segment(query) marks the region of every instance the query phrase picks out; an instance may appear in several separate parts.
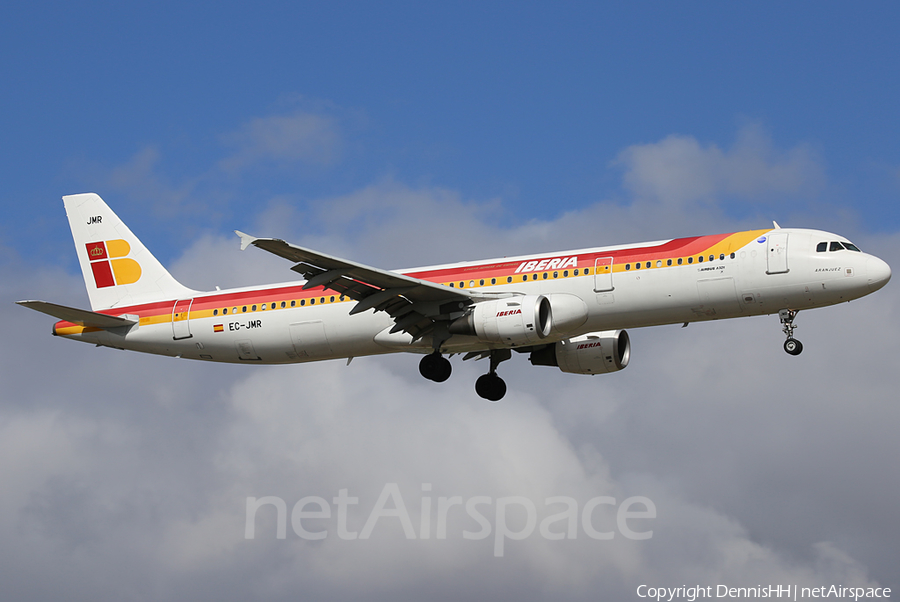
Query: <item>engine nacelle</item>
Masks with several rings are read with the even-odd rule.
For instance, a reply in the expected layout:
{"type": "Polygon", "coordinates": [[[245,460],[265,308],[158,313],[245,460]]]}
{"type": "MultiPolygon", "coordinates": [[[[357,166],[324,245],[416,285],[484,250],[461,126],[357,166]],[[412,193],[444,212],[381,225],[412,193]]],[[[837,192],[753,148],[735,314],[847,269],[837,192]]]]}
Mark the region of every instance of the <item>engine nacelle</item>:
{"type": "Polygon", "coordinates": [[[552,330],[554,334],[561,334],[572,331],[584,324],[588,318],[588,308],[584,301],[577,295],[565,293],[552,293],[547,296],[550,302],[552,315],[552,330]]]}
{"type": "Polygon", "coordinates": [[[549,335],[553,324],[550,301],[544,295],[526,295],[481,302],[474,305],[472,312],[452,323],[449,328],[449,333],[475,336],[484,341],[515,345],[536,344],[549,335]]]}
{"type": "Polygon", "coordinates": [[[630,357],[630,338],[625,330],[590,333],[566,339],[531,353],[530,360],[535,365],[558,366],[562,372],[581,374],[599,374],[617,371],[627,367],[630,357]]]}

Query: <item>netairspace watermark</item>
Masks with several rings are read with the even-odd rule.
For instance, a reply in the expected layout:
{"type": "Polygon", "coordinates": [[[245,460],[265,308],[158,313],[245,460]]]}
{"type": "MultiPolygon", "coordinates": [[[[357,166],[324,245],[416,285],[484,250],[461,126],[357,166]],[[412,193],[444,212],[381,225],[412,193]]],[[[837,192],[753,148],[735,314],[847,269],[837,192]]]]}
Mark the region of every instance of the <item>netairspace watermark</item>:
{"type": "Polygon", "coordinates": [[[796,585],[759,585],[752,587],[733,587],[721,584],[709,586],[655,587],[643,584],[638,586],[636,592],[638,597],[668,602],[683,600],[690,602],[703,598],[778,598],[790,600],[830,598],[837,599],[854,600],[879,598],[888,600],[891,596],[891,589],[879,587],[846,587],[842,585],[824,585],[816,587],[803,587],[796,585]]]}
{"type": "MultiPolygon", "coordinates": [[[[330,504],[327,499],[317,496],[305,496],[295,503],[290,513],[290,523],[295,534],[304,540],[323,540],[330,536],[331,529],[309,530],[311,521],[318,520],[317,527],[322,528],[322,521],[335,520],[334,528],[340,540],[368,540],[380,521],[398,521],[407,540],[431,540],[433,525],[434,539],[443,540],[460,535],[467,540],[484,540],[494,534],[493,555],[503,557],[507,540],[519,541],[531,537],[536,531],[546,540],[578,539],[579,526],[588,539],[611,540],[618,534],[629,540],[646,540],[652,538],[653,530],[646,530],[647,520],[656,518],[656,505],[646,496],[631,496],[619,502],[612,496],[591,497],[580,507],[576,499],[565,495],[544,498],[544,509],[553,513],[542,517],[538,525],[538,508],[534,501],[524,496],[493,497],[475,496],[465,499],[461,496],[440,496],[435,499],[427,493],[433,490],[430,483],[422,483],[418,532],[415,527],[397,483],[386,483],[359,533],[348,529],[348,517],[352,507],[359,506],[359,497],[349,496],[349,489],[340,489],[330,504]],[[461,529],[448,533],[448,517],[452,514],[458,518],[462,513],[476,530],[461,529]],[[615,508],[615,521],[601,521],[595,514],[609,513],[615,508]]],[[[287,535],[287,502],[276,496],[246,498],[245,539],[256,539],[256,517],[261,508],[272,505],[276,512],[276,539],[285,539],[287,535]]]]}

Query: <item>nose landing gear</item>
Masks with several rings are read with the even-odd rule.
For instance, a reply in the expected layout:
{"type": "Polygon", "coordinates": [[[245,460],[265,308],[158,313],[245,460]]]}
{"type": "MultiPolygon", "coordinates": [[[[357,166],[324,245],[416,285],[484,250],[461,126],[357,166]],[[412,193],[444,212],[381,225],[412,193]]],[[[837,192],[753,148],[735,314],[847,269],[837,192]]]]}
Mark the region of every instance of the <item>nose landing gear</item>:
{"type": "Polygon", "coordinates": [[[779,317],[783,327],[783,331],[787,338],[784,344],[784,349],[787,353],[795,356],[800,354],[803,350],[803,346],[801,342],[793,337],[793,332],[796,327],[793,323],[793,321],[798,312],[797,310],[783,309],[779,311],[779,317]]]}

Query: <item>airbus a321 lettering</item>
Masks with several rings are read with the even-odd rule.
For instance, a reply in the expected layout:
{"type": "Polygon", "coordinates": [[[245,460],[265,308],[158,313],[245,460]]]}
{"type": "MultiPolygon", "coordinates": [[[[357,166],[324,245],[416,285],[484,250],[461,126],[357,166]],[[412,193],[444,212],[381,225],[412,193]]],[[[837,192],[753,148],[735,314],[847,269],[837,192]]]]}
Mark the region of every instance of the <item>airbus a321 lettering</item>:
{"type": "Polygon", "coordinates": [[[271,238],[258,238],[239,232],[242,250],[252,246],[286,259],[303,280],[264,286],[200,292],[179,284],[97,194],[88,193],[63,197],[92,311],[32,300],[17,303],[58,318],[52,334],[102,346],[207,361],[255,364],[290,364],[400,352],[422,354],[418,369],[425,378],[441,383],[451,376],[450,355],[464,354],[463,359],[489,358],[489,370],[475,381],[477,395],[495,402],[504,396],[507,388],[496,369],[515,352],[527,354],[533,365],[558,367],[562,372],[593,375],[619,371],[628,365],[632,347],[626,329],[777,313],[785,335],[784,350],[797,356],[803,345],[793,336],[797,311],[847,302],[881,289],[891,278],[891,268],[879,258],[861,251],[843,236],[816,230],[773,227],[768,229],[390,271],[347,260],[271,238]]]}

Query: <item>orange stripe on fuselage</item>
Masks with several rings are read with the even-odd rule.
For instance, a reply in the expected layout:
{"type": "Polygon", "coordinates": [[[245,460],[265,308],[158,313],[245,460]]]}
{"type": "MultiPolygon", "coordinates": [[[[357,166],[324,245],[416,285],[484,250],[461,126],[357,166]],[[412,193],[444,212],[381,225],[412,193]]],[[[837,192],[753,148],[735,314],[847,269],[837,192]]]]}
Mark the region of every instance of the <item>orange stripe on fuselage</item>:
{"type": "MultiPolygon", "coordinates": [[[[624,271],[626,264],[650,261],[654,269],[666,269],[655,267],[655,260],[661,260],[713,255],[717,258],[723,254],[727,256],[770,231],[766,229],[733,233],[674,239],[658,245],[595,251],[576,250],[534,256],[527,260],[520,259],[493,261],[489,263],[427,270],[410,270],[401,273],[413,277],[445,285],[463,283],[466,289],[471,281],[477,281],[476,288],[486,288],[494,277],[498,285],[507,285],[506,278],[556,270],[550,269],[516,272],[527,261],[540,261],[545,259],[577,257],[577,265],[570,265],[567,269],[593,269],[596,259],[613,258],[613,272],[624,271]],[[479,285],[482,279],[486,285],[479,285]]],[[[220,310],[216,317],[226,318],[232,315],[231,308],[239,308],[238,314],[260,313],[264,310],[250,311],[253,305],[276,303],[276,308],[264,311],[279,311],[282,300],[288,304],[284,309],[299,309],[300,300],[306,300],[304,308],[315,307],[308,300],[325,298],[328,305],[333,296],[336,302],[341,302],[339,294],[320,287],[303,291],[301,284],[276,288],[202,295],[193,299],[189,319],[213,317],[213,310],[220,310]],[[221,314],[222,308],[228,308],[229,314],[221,314]],[[293,308],[288,303],[293,300],[298,302],[293,308]],[[248,306],[248,312],[239,311],[244,306],[248,306]]],[[[125,314],[138,315],[140,326],[172,322],[173,299],[163,301],[98,312],[116,316],[125,314]]],[[[87,328],[61,320],[54,325],[54,334],[63,336],[98,331],[98,328],[87,328]]],[[[344,302],[353,301],[345,296],[344,302]]]]}

